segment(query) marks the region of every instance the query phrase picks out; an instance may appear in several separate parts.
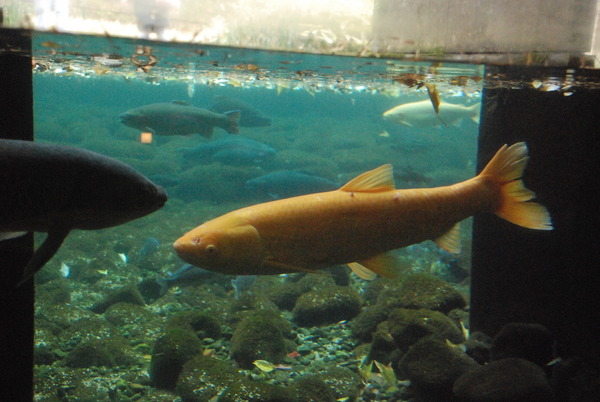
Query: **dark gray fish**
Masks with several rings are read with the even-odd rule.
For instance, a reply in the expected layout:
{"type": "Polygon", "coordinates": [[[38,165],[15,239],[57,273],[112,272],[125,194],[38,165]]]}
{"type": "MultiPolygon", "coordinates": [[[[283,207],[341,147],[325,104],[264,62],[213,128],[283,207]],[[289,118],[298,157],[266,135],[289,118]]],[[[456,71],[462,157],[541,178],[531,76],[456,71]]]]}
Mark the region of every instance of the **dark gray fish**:
{"type": "Polygon", "coordinates": [[[227,165],[240,166],[258,165],[273,158],[276,152],[273,148],[266,144],[243,137],[229,136],[223,139],[210,142],[191,148],[184,148],[182,151],[186,165],[205,164],[219,162],[227,165]]]}
{"type": "Polygon", "coordinates": [[[235,298],[237,301],[244,292],[249,292],[256,280],[257,276],[255,275],[239,275],[235,277],[237,278],[231,280],[231,283],[234,289],[235,293],[235,298]]]}
{"type": "Polygon", "coordinates": [[[332,191],[339,188],[339,184],[322,177],[310,175],[295,171],[281,171],[274,172],[249,180],[245,184],[245,189],[255,194],[266,195],[272,198],[278,199],[319,192],[332,191]]]}
{"type": "Polygon", "coordinates": [[[221,113],[232,110],[239,110],[241,113],[239,124],[244,127],[254,127],[271,126],[271,119],[255,108],[243,101],[223,96],[218,96],[214,98],[214,103],[210,110],[214,112],[221,113]]]}
{"type": "Polygon", "coordinates": [[[178,284],[185,283],[191,283],[216,274],[214,272],[197,267],[189,264],[185,264],[176,271],[172,273],[167,273],[167,277],[156,279],[157,284],[160,285],[160,296],[165,295],[168,289],[178,284]]]}
{"type": "Polygon", "coordinates": [[[219,127],[232,134],[238,134],[240,110],[231,110],[221,114],[193,106],[183,101],[175,101],[168,103],[159,103],[151,104],[132,109],[120,115],[121,124],[144,131],[148,131],[161,136],[183,135],[200,134],[205,137],[210,138],[213,133],[214,127],[219,127]]]}
{"type": "Polygon", "coordinates": [[[73,147],[14,140],[0,140],[0,240],[16,237],[27,232],[45,232],[49,234],[44,242],[35,252],[25,269],[21,283],[29,278],[36,272],[55,254],[70,231],[74,229],[93,230],[115,226],[147,215],[161,208],[167,200],[166,192],[128,165],[115,159],[90,151],[73,147]]]}

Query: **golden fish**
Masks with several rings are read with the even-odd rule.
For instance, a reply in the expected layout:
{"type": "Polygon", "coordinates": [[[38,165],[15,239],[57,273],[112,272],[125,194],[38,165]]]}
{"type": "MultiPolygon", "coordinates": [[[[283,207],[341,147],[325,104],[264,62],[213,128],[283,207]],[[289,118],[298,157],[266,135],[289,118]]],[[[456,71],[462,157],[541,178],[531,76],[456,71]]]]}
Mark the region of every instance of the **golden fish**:
{"type": "Polygon", "coordinates": [[[335,191],[311,194],[254,205],[231,212],[203,224],[185,234],[173,244],[179,256],[188,263],[217,272],[239,275],[258,274],[279,274],[320,269],[339,264],[347,264],[361,277],[372,277],[373,273],[392,278],[398,270],[398,263],[387,251],[432,239],[441,247],[454,253],[459,250],[458,222],[478,213],[492,213],[515,224],[532,229],[552,230],[551,218],[544,206],[529,201],[536,196],[520,180],[528,159],[527,145],[521,142],[508,147],[504,144],[479,175],[469,180],[449,186],[424,189],[394,189],[392,166],[388,164],[360,175],[335,191]]]}

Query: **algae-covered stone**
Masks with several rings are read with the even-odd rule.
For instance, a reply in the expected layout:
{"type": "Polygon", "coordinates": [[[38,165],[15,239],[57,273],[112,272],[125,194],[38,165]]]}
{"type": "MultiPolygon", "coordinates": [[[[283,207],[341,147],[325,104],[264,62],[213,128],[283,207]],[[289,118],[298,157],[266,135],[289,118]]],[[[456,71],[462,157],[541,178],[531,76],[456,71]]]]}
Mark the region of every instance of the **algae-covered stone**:
{"type": "Polygon", "coordinates": [[[432,335],[443,341],[448,340],[454,344],[458,344],[464,341],[462,332],[450,319],[440,312],[424,309],[416,310],[399,308],[392,311],[388,319],[390,334],[399,348],[406,350],[411,345],[415,343],[421,338],[432,335]]]}
{"type": "Polygon", "coordinates": [[[150,375],[153,385],[160,388],[171,389],[175,388],[179,374],[184,364],[193,357],[202,353],[202,346],[201,342],[192,330],[179,328],[168,328],[164,335],[159,338],[155,344],[153,350],[150,371],[150,375]]]}
{"type": "Polygon", "coordinates": [[[364,309],[350,323],[350,328],[352,331],[353,336],[362,341],[370,341],[372,337],[372,334],[376,329],[379,324],[387,320],[390,311],[386,306],[377,304],[364,309]]]}
{"type": "Polygon", "coordinates": [[[272,385],[264,382],[252,381],[245,380],[241,381],[235,382],[227,387],[219,396],[218,401],[223,402],[253,401],[260,402],[297,402],[298,400],[291,391],[284,387],[272,385]]]}
{"type": "Polygon", "coordinates": [[[112,291],[104,297],[104,299],[94,305],[91,309],[94,312],[100,314],[105,312],[112,305],[120,302],[124,302],[132,304],[136,304],[141,306],[145,305],[144,299],[138,289],[135,285],[131,285],[112,291]]]}
{"type": "Polygon", "coordinates": [[[336,400],[334,393],[330,386],[325,383],[322,379],[315,375],[310,374],[308,375],[304,375],[297,379],[290,387],[292,391],[297,397],[297,401],[326,402],[335,402],[336,400]]]}
{"type": "Polygon", "coordinates": [[[551,402],[556,400],[549,382],[543,369],[534,363],[523,359],[515,358],[508,358],[490,362],[484,366],[479,367],[464,374],[455,381],[453,391],[456,401],[461,402],[486,401],[516,401],[539,402],[551,402]]]}
{"type": "Polygon", "coordinates": [[[258,360],[266,360],[274,363],[278,363],[285,357],[286,349],[285,339],[282,333],[281,328],[285,321],[283,318],[271,312],[254,312],[239,323],[235,329],[231,341],[231,353],[232,357],[242,368],[249,369],[253,368],[253,361],[258,360]]]}
{"type": "Polygon", "coordinates": [[[71,293],[68,287],[65,283],[64,278],[48,281],[42,285],[36,287],[36,303],[51,304],[65,304],[71,302],[71,293]]]}
{"type": "Polygon", "coordinates": [[[497,360],[514,357],[525,359],[537,364],[541,367],[545,367],[549,362],[555,358],[554,351],[555,339],[552,333],[544,326],[540,324],[524,323],[507,323],[493,339],[491,347],[491,360],[497,360]]]}
{"type": "Polygon", "coordinates": [[[291,310],[294,308],[295,304],[298,299],[304,292],[302,288],[298,283],[294,282],[284,282],[286,283],[279,284],[267,290],[267,296],[278,308],[286,310],[291,310]]]}
{"type": "Polygon", "coordinates": [[[425,274],[414,274],[405,278],[398,291],[388,292],[383,292],[377,302],[385,304],[414,309],[426,309],[439,311],[445,314],[454,309],[461,309],[465,307],[466,303],[462,295],[448,283],[431,275],[425,274]]]}
{"type": "Polygon", "coordinates": [[[121,302],[114,304],[108,308],[104,314],[107,320],[115,325],[121,330],[121,334],[127,338],[132,344],[149,343],[156,341],[159,333],[157,329],[162,327],[164,318],[153,313],[144,307],[128,303],[121,302]]]}
{"type": "Polygon", "coordinates": [[[215,339],[221,337],[222,333],[221,325],[213,315],[196,310],[176,312],[169,318],[166,324],[166,328],[179,328],[192,330],[199,339],[210,338],[215,339]]]}
{"type": "Polygon", "coordinates": [[[92,338],[84,340],[77,345],[64,359],[65,364],[70,367],[79,367],[83,368],[87,367],[100,366],[112,367],[121,366],[130,366],[136,362],[136,355],[126,341],[126,340],[120,337],[114,337],[107,339],[100,339],[92,338]]]}
{"type": "Polygon", "coordinates": [[[294,319],[300,326],[313,326],[338,322],[342,320],[350,320],[359,314],[361,305],[361,301],[359,295],[351,287],[332,286],[318,291],[311,291],[302,295],[297,301],[293,311],[294,319]]]}
{"type": "Polygon", "coordinates": [[[362,383],[358,375],[349,369],[342,367],[332,367],[326,371],[316,374],[316,378],[324,382],[333,392],[336,399],[345,398],[349,398],[349,400],[354,400],[358,397],[362,384],[362,383]]]}
{"type": "Polygon", "coordinates": [[[234,383],[245,381],[245,377],[240,374],[230,363],[222,361],[212,358],[198,355],[186,363],[180,373],[176,388],[177,393],[187,402],[201,402],[208,401],[212,398],[222,393],[226,388],[234,383]]]}
{"type": "Polygon", "coordinates": [[[411,385],[424,400],[451,400],[453,384],[460,376],[479,367],[475,361],[466,355],[458,348],[448,346],[446,342],[432,337],[427,337],[420,340],[409,348],[408,352],[402,357],[398,363],[399,370],[411,381],[411,385]]]}
{"type": "Polygon", "coordinates": [[[391,362],[395,363],[395,360],[398,360],[406,350],[399,349],[390,333],[388,322],[387,321],[379,324],[373,335],[368,354],[368,362],[375,360],[386,365],[391,362]]]}

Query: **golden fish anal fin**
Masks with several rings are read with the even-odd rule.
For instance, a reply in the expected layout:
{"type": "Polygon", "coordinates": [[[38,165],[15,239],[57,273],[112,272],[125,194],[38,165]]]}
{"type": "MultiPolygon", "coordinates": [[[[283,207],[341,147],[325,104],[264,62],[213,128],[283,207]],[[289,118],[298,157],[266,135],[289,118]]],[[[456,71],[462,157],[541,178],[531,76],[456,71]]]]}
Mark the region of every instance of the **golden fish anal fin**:
{"type": "Polygon", "coordinates": [[[460,227],[458,222],[447,232],[438,238],[434,240],[437,245],[443,249],[451,253],[456,253],[460,252],[461,247],[460,240],[460,227]]]}
{"type": "Polygon", "coordinates": [[[268,259],[263,261],[263,264],[267,265],[281,269],[282,273],[304,272],[309,273],[323,274],[323,271],[318,271],[307,268],[297,266],[268,259]]]}
{"type": "Polygon", "coordinates": [[[398,276],[399,272],[403,270],[403,264],[401,260],[389,253],[385,253],[377,255],[366,260],[362,260],[357,263],[362,266],[368,270],[376,274],[384,277],[393,279],[398,276]]]}
{"type": "Polygon", "coordinates": [[[393,168],[391,164],[387,164],[362,174],[353,179],[340,188],[340,191],[349,192],[381,192],[395,190],[395,185],[393,175],[393,168]]]}
{"type": "Polygon", "coordinates": [[[353,262],[354,263],[349,263],[347,264],[354,273],[362,279],[367,280],[374,280],[377,276],[377,274],[376,274],[359,263],[353,262]]]}

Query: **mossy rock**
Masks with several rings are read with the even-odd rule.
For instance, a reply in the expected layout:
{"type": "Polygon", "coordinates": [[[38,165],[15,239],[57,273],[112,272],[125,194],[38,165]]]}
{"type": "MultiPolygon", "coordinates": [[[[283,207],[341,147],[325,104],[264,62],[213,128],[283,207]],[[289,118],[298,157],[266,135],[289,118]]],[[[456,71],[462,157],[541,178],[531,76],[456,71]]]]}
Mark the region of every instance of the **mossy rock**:
{"type": "Polygon", "coordinates": [[[273,313],[267,312],[255,312],[241,321],[235,329],[231,341],[231,353],[232,357],[242,368],[249,369],[253,368],[253,361],[258,360],[266,360],[275,363],[279,363],[285,357],[286,349],[285,340],[281,330],[282,325],[285,320],[273,313]]]}
{"type": "MultiPolygon", "coordinates": [[[[71,302],[71,293],[63,278],[59,279],[55,279],[36,287],[36,303],[39,302],[45,304],[65,304],[71,302]]],[[[37,277],[36,282],[37,284],[37,277]]]]}
{"type": "Polygon", "coordinates": [[[166,324],[166,328],[177,328],[188,329],[194,332],[199,339],[210,338],[216,339],[222,336],[222,330],[221,325],[213,315],[196,310],[176,312],[169,318],[166,324]]]}
{"type": "Polygon", "coordinates": [[[391,362],[395,364],[395,360],[399,359],[407,349],[400,350],[394,341],[394,340],[390,334],[389,326],[387,321],[381,323],[377,326],[377,330],[373,334],[373,335],[368,354],[368,362],[374,361],[374,360],[386,365],[391,362]]]}
{"type": "Polygon", "coordinates": [[[477,369],[479,365],[458,348],[448,346],[446,342],[432,336],[421,339],[411,347],[398,363],[399,371],[411,381],[411,385],[424,400],[452,400],[452,388],[455,381],[462,375],[471,370],[477,369]]]}
{"type": "Polygon", "coordinates": [[[346,368],[340,367],[333,367],[315,375],[315,377],[325,383],[333,392],[336,399],[345,398],[349,398],[349,400],[356,400],[363,385],[359,376],[354,372],[346,368]]]}
{"type": "Polygon", "coordinates": [[[486,365],[467,372],[457,379],[453,386],[453,391],[456,401],[516,401],[539,402],[550,402],[556,400],[551,386],[543,369],[534,363],[520,358],[508,358],[494,361],[486,365]]]}
{"type": "Polygon", "coordinates": [[[137,305],[144,306],[145,302],[141,294],[138,289],[136,285],[132,285],[117,289],[112,291],[108,294],[99,302],[94,305],[91,309],[94,312],[100,314],[104,313],[108,308],[114,304],[123,302],[137,305]]]}
{"type": "Polygon", "coordinates": [[[414,274],[406,277],[402,282],[398,290],[383,292],[378,301],[380,303],[413,309],[426,309],[439,311],[445,314],[449,313],[452,309],[461,309],[466,306],[466,302],[461,294],[448,283],[431,275],[425,274],[414,274]]]}
{"type": "Polygon", "coordinates": [[[314,326],[335,323],[344,320],[349,320],[355,317],[359,314],[361,306],[361,301],[358,293],[351,288],[338,286],[331,286],[318,291],[311,291],[302,295],[297,301],[293,311],[294,321],[302,326],[314,326]]]}
{"type": "Polygon", "coordinates": [[[128,303],[119,302],[108,308],[104,314],[107,320],[117,326],[121,330],[121,334],[127,338],[132,344],[149,343],[156,340],[159,334],[156,329],[163,325],[164,318],[153,313],[144,307],[128,303]]]}
{"type": "Polygon", "coordinates": [[[60,337],[62,341],[61,343],[66,350],[73,349],[81,342],[87,339],[109,339],[115,337],[120,336],[120,332],[117,327],[101,316],[94,316],[89,318],[84,318],[74,323],[62,333],[60,337]]]}
{"type": "Polygon", "coordinates": [[[255,402],[297,402],[298,400],[288,388],[273,385],[263,382],[245,380],[236,382],[227,387],[218,397],[218,402],[238,402],[242,401],[255,402]]]}
{"type": "Polygon", "coordinates": [[[223,392],[223,390],[234,383],[245,381],[245,377],[241,374],[228,362],[221,361],[213,358],[198,355],[186,363],[181,370],[176,387],[176,392],[187,402],[201,402],[208,401],[223,392]]]}
{"type": "Polygon", "coordinates": [[[387,306],[377,304],[363,309],[350,323],[350,328],[354,337],[362,341],[370,341],[374,332],[379,324],[387,320],[391,310],[386,307],[387,306]]]}
{"type": "Polygon", "coordinates": [[[296,380],[294,382],[290,387],[293,394],[297,396],[297,401],[326,402],[335,402],[336,400],[334,392],[330,386],[317,376],[312,374],[302,376],[296,380]]]}
{"type": "Polygon", "coordinates": [[[422,309],[415,310],[399,308],[392,311],[388,319],[389,332],[397,346],[402,349],[406,350],[420,339],[429,336],[434,336],[443,341],[448,340],[455,344],[463,343],[464,339],[462,332],[448,317],[437,311],[422,309]]]}
{"type": "Polygon", "coordinates": [[[287,282],[274,286],[266,291],[269,298],[278,308],[286,310],[291,310],[294,308],[295,304],[298,299],[304,292],[302,288],[298,283],[292,282],[287,282]]]}
{"type": "Polygon", "coordinates": [[[114,337],[109,339],[97,339],[93,338],[87,339],[81,342],[65,357],[64,362],[68,367],[78,367],[83,368],[104,366],[106,367],[129,366],[133,364],[137,361],[135,354],[125,339],[118,337],[114,337]]]}
{"type": "Polygon", "coordinates": [[[177,383],[177,380],[184,364],[194,356],[201,355],[202,351],[202,343],[191,329],[175,328],[169,328],[165,332],[156,342],[153,350],[150,371],[150,375],[153,385],[159,388],[170,389],[174,389],[177,383]]]}

